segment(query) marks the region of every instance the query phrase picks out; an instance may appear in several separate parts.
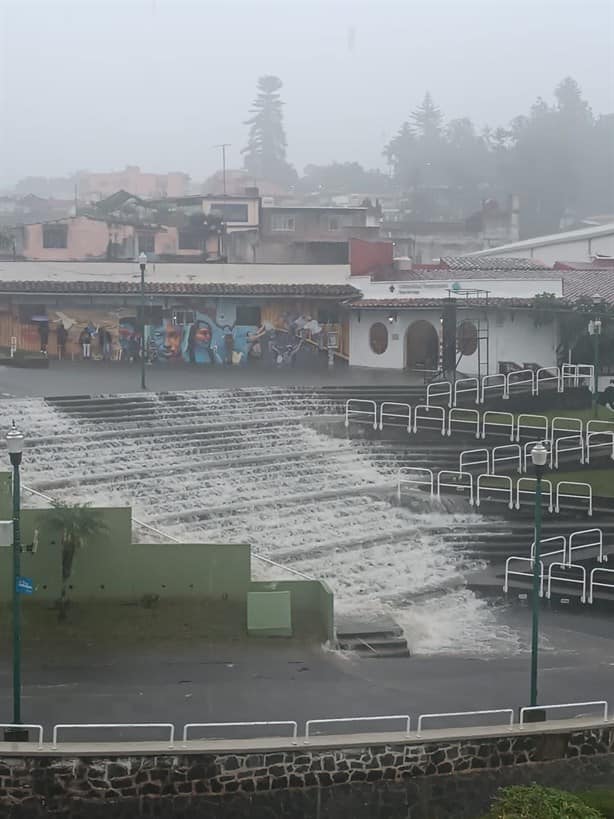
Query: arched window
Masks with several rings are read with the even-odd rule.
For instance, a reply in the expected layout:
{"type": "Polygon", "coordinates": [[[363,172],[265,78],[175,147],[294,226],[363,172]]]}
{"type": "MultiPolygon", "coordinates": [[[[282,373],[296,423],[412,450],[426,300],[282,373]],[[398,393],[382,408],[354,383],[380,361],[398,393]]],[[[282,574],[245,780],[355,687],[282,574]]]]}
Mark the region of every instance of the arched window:
{"type": "Polygon", "coordinates": [[[386,350],[388,346],[388,330],[384,323],[378,322],[371,326],[369,334],[369,339],[371,350],[376,354],[383,354],[386,350]]]}

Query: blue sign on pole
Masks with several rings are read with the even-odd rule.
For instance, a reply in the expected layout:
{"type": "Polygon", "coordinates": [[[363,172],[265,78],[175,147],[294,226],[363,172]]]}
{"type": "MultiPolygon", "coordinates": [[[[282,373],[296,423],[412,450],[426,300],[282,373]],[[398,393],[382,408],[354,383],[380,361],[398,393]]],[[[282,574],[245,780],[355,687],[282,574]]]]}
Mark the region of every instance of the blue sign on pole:
{"type": "Polygon", "coordinates": [[[33,594],[34,590],[34,585],[32,579],[24,577],[18,577],[17,580],[17,592],[20,594],[33,594]]]}

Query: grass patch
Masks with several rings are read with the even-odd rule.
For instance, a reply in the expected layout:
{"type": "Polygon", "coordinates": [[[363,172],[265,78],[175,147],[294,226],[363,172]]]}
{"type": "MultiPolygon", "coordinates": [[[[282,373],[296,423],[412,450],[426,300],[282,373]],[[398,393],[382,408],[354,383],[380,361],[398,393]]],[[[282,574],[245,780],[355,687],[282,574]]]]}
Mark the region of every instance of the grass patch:
{"type": "Polygon", "coordinates": [[[576,794],[582,802],[600,813],[606,819],[614,819],[614,790],[608,789],[596,789],[596,790],[581,792],[576,794]]]}

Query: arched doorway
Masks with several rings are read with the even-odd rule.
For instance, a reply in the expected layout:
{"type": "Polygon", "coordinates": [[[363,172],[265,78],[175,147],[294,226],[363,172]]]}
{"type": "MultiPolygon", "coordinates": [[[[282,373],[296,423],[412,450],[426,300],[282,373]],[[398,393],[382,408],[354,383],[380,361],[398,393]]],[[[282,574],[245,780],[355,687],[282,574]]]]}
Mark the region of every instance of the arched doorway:
{"type": "Polygon", "coordinates": [[[417,320],[411,324],[406,333],[405,356],[406,368],[411,369],[437,370],[439,363],[439,338],[437,332],[432,324],[425,320],[417,320]]]}

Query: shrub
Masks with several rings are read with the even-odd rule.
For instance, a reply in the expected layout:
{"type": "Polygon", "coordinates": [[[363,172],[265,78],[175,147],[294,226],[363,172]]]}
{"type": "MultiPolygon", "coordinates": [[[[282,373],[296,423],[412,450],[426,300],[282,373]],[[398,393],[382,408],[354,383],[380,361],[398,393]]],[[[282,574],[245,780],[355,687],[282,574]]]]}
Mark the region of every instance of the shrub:
{"type": "Polygon", "coordinates": [[[598,811],[605,819],[614,819],[614,790],[608,789],[597,789],[595,790],[578,793],[577,796],[587,805],[598,811]]]}
{"type": "Polygon", "coordinates": [[[512,786],[500,790],[488,815],[488,819],[603,819],[603,814],[587,804],[576,795],[552,788],[547,788],[535,784],[530,786],[512,786]]]}

